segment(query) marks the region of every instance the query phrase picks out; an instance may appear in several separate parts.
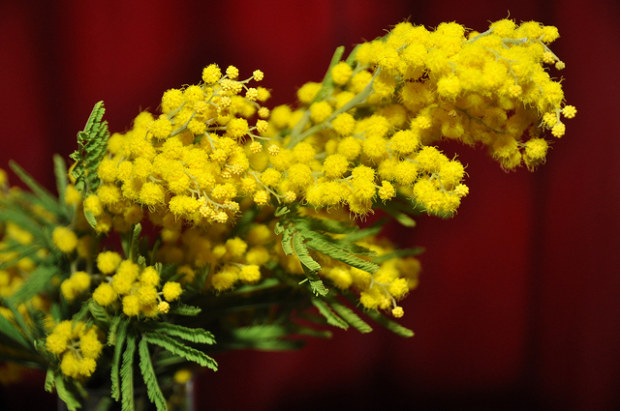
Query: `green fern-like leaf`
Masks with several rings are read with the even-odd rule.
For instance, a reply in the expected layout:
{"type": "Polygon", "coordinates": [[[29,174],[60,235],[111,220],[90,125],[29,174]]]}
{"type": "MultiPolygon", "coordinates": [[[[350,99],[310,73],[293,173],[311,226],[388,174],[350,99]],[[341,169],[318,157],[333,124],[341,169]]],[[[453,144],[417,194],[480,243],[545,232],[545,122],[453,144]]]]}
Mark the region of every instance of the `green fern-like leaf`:
{"type": "Polygon", "coordinates": [[[349,328],[349,324],[332,311],[328,304],[324,300],[317,298],[313,298],[312,303],[318,310],[321,315],[326,319],[328,324],[341,328],[345,330],[349,328]]]}
{"type": "Polygon", "coordinates": [[[72,169],[71,174],[75,181],[76,188],[83,194],[87,194],[95,191],[99,184],[99,179],[97,173],[97,169],[106,151],[109,132],[107,122],[102,121],[105,109],[102,101],[96,103],[88,119],[83,131],[78,132],[78,149],[70,157],[76,162],[72,169]]]}
{"type": "Polygon", "coordinates": [[[217,364],[214,359],[202,352],[179,342],[168,336],[157,332],[150,332],[145,334],[148,343],[160,346],[171,353],[196,363],[204,367],[207,367],[215,371],[217,370],[217,364]]]}
{"type": "Polygon", "coordinates": [[[52,368],[48,368],[46,372],[45,382],[44,383],[44,387],[45,391],[50,393],[54,391],[53,390],[55,386],[55,378],[56,376],[54,371],[52,368]]]}
{"type": "Polygon", "coordinates": [[[174,307],[170,310],[170,314],[174,314],[184,316],[195,316],[199,314],[202,310],[200,307],[188,305],[181,303],[174,307]]]}
{"type": "Polygon", "coordinates": [[[154,370],[149,351],[147,340],[143,337],[140,341],[138,346],[139,356],[139,362],[140,368],[147,390],[147,395],[150,401],[155,404],[158,410],[167,410],[166,400],[159,385],[157,377],[154,370]]]}
{"type": "Polygon", "coordinates": [[[389,330],[400,336],[409,338],[414,336],[414,332],[411,330],[393,321],[386,317],[378,311],[373,310],[367,312],[367,315],[375,321],[389,330]]]}
{"type": "Polygon", "coordinates": [[[58,271],[58,267],[54,267],[39,265],[32,273],[28,279],[23,285],[11,298],[12,302],[16,304],[19,304],[30,299],[42,291],[46,287],[48,286],[51,279],[58,271]]]}
{"type": "Polygon", "coordinates": [[[176,324],[162,322],[157,324],[157,331],[175,337],[194,343],[215,344],[215,339],[212,333],[200,328],[192,328],[186,327],[176,324]]]}
{"type": "Polygon", "coordinates": [[[110,322],[110,317],[104,308],[98,304],[93,300],[89,300],[88,307],[90,312],[96,322],[106,324],[110,322]]]}
{"type": "Polygon", "coordinates": [[[349,324],[355,328],[362,333],[368,333],[373,330],[371,326],[363,320],[352,310],[343,304],[335,300],[331,300],[329,304],[334,311],[339,315],[349,324]]]}
{"type": "Polygon", "coordinates": [[[64,215],[64,211],[55,197],[48,191],[37,183],[33,177],[31,176],[15,162],[12,161],[8,163],[10,167],[15,173],[30,189],[34,193],[39,204],[49,211],[57,215],[64,215]]]}
{"type": "Polygon", "coordinates": [[[29,342],[19,330],[19,329],[14,326],[4,315],[0,315],[0,333],[5,336],[18,343],[26,348],[33,348],[29,342]]]}
{"type": "Polygon", "coordinates": [[[128,325],[127,321],[121,320],[116,331],[116,335],[114,351],[111,367],[111,395],[116,401],[120,401],[120,366],[122,350],[126,339],[128,325]]]}
{"type": "Polygon", "coordinates": [[[122,357],[122,364],[120,369],[121,391],[121,403],[123,411],[134,411],[134,391],[133,372],[134,356],[136,345],[136,337],[132,334],[128,334],[126,341],[126,347],[122,357]]]}
{"type": "Polygon", "coordinates": [[[59,398],[64,402],[65,402],[66,406],[69,411],[74,411],[80,408],[80,403],[73,393],[66,387],[65,382],[61,375],[56,375],[55,382],[55,387],[59,398]]]}

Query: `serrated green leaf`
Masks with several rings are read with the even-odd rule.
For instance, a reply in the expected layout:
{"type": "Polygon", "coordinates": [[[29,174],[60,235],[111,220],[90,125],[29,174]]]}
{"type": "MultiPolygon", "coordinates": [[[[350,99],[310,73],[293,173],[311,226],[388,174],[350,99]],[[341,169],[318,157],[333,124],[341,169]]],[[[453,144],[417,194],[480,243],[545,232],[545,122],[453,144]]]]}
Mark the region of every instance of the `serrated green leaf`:
{"type": "Polygon", "coordinates": [[[372,328],[369,324],[364,321],[352,310],[343,304],[335,300],[330,300],[329,304],[334,311],[339,315],[349,324],[355,328],[362,333],[367,333],[372,332],[372,328]]]}
{"type": "Polygon", "coordinates": [[[51,279],[58,271],[58,268],[54,266],[47,266],[39,265],[31,274],[30,276],[18,290],[16,293],[11,296],[12,303],[19,304],[30,299],[42,291],[48,286],[51,279]]]}
{"type": "Polygon", "coordinates": [[[375,321],[389,330],[400,336],[410,338],[408,337],[413,337],[414,333],[413,331],[393,321],[386,317],[378,311],[373,310],[367,312],[367,315],[375,321]]]}
{"type": "Polygon", "coordinates": [[[140,340],[138,349],[139,353],[139,362],[140,368],[147,390],[147,395],[150,401],[155,404],[158,410],[167,410],[166,400],[159,385],[157,377],[154,370],[149,351],[147,340],[144,337],[140,340]]]}
{"type": "Polygon", "coordinates": [[[176,324],[161,322],[157,324],[157,331],[168,335],[174,337],[180,338],[193,343],[215,344],[215,339],[212,333],[201,328],[192,328],[186,327],[176,324]]]}
{"type": "Polygon", "coordinates": [[[66,406],[69,411],[74,411],[80,408],[81,405],[72,392],[66,387],[65,382],[61,375],[56,375],[55,380],[55,387],[59,398],[64,402],[65,402],[66,406]]]}
{"type": "Polygon", "coordinates": [[[207,367],[217,372],[217,364],[214,359],[202,352],[191,347],[185,345],[163,334],[155,332],[150,332],[145,334],[148,343],[160,346],[171,353],[186,359],[186,360],[194,362],[204,367],[207,367]]]}
{"type": "Polygon", "coordinates": [[[132,334],[128,334],[126,340],[126,347],[122,357],[122,364],[120,369],[121,391],[121,403],[123,411],[134,411],[134,391],[133,372],[134,356],[136,345],[136,337],[132,334]]]}
{"type": "Polygon", "coordinates": [[[120,365],[122,350],[125,343],[127,333],[128,321],[121,320],[117,329],[115,343],[114,352],[111,367],[111,396],[118,402],[120,398],[120,385],[119,381],[120,371],[120,365]]]}
{"type": "Polygon", "coordinates": [[[341,328],[345,330],[349,327],[348,323],[341,318],[335,313],[331,310],[327,303],[321,299],[317,298],[313,298],[311,302],[318,310],[321,315],[326,319],[328,324],[341,328]]]}

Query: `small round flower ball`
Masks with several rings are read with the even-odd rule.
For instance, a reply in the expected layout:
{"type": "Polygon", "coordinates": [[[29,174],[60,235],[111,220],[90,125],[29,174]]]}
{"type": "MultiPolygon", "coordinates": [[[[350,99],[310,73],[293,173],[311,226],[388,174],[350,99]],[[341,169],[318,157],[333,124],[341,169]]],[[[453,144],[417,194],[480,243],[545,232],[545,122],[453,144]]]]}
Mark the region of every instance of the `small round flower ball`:
{"type": "Polygon", "coordinates": [[[163,287],[162,291],[165,299],[169,302],[173,301],[177,299],[178,299],[182,292],[182,289],[180,283],[176,282],[166,282],[163,287]]]}
{"type": "Polygon", "coordinates": [[[57,226],[52,233],[52,241],[55,246],[61,251],[66,254],[70,253],[75,250],[78,240],[77,236],[70,228],[61,226],[57,226]]]}

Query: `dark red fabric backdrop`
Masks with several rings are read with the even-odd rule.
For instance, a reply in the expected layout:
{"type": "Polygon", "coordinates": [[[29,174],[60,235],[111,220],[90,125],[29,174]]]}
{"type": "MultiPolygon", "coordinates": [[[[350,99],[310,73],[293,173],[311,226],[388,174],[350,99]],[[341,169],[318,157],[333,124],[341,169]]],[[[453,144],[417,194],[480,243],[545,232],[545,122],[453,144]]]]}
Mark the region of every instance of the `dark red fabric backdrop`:
{"type": "Polygon", "coordinates": [[[525,170],[506,174],[483,153],[448,144],[445,151],[458,151],[468,166],[470,193],[456,217],[447,221],[432,218],[420,219],[418,228],[392,234],[404,245],[425,245],[421,286],[406,300],[403,323],[417,332],[413,339],[404,340],[380,330],[370,335],[337,332],[331,341],[312,341],[306,349],[292,353],[229,353],[219,356],[220,372],[203,376],[197,381],[198,401],[212,409],[307,409],[337,407],[348,409],[383,409],[395,407],[430,409],[531,409],[535,408],[620,409],[620,217],[620,141],[618,133],[619,5],[617,1],[389,1],[385,0],[249,1],[32,1],[0,0],[0,168],[13,158],[51,188],[52,152],[67,156],[74,148],[75,137],[96,101],[104,99],[111,130],[124,130],[141,108],[155,108],[164,89],[198,81],[202,67],[210,63],[235,64],[246,74],[259,67],[266,73],[265,85],[273,89],[273,105],[294,101],[295,89],[308,80],[320,80],[335,47],[378,37],[387,27],[405,19],[430,26],[453,20],[483,31],[490,21],[510,16],[519,21],[532,19],[559,26],[561,37],[552,47],[566,63],[564,87],[568,101],[578,107],[578,118],[568,121],[566,136],[554,145],[546,165],[532,175],[525,170]]]}

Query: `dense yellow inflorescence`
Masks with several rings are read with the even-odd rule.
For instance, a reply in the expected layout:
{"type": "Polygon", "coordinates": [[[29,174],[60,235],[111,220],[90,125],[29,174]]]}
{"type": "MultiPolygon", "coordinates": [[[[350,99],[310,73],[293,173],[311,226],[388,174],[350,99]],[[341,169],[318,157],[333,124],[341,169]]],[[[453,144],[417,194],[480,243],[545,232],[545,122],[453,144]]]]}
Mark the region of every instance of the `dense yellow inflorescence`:
{"type": "MultiPolygon", "coordinates": [[[[434,31],[405,22],[395,26],[385,37],[358,45],[346,60],[335,59],[323,83],[307,82],[297,91],[298,106],[265,107],[270,91],[252,84],[264,80],[260,69],[244,80],[234,65],[222,70],[215,63],[204,68],[200,83],[164,92],[158,114],[140,112],[129,131],[112,135],[97,172],[101,184],[84,198],[73,184],[67,185],[62,199],[74,218],[59,218],[36,204],[30,212],[45,224],[45,244],[35,244],[34,232],[11,222],[0,223],[0,298],[13,297],[43,259],[52,254],[65,263],[65,271],[53,275],[52,282],[66,303],[75,306],[89,298],[109,312],[136,319],[149,319],[166,315],[185,292],[221,294],[284,273],[304,277],[299,255],[285,255],[281,235],[274,235],[276,206],[286,205],[301,217],[349,222],[395,200],[409,200],[416,210],[445,217],[454,214],[470,189],[464,184],[465,167],[456,157],[448,158],[437,146],[442,140],[456,140],[469,145],[484,145],[506,171],[523,165],[531,170],[545,161],[551,138],[561,138],[567,130],[563,120],[575,117],[577,108],[566,104],[561,84],[550,76],[548,69],[562,70],[565,65],[548,47],[559,36],[556,28],[529,21],[518,25],[507,19],[492,23],[486,32],[469,31],[457,23],[441,23],[434,31]],[[158,245],[140,258],[99,249],[101,236],[114,231],[127,235],[137,223],[155,227],[158,245]],[[240,234],[236,230],[239,217],[250,211],[257,212],[240,234]],[[14,249],[19,246],[31,246],[35,251],[22,258],[14,249]]],[[[355,295],[364,309],[390,311],[397,319],[405,313],[399,303],[417,284],[421,265],[415,257],[393,257],[394,246],[372,235],[354,243],[375,254],[378,269],[372,274],[316,252],[311,255],[322,267],[318,275],[333,289],[355,295]]],[[[47,350],[59,358],[61,372],[76,379],[92,376],[102,349],[98,328],[76,320],[57,323],[45,341],[47,350]]],[[[28,320],[28,307],[43,308],[47,302],[37,294],[16,308],[28,320]]],[[[18,190],[9,189],[6,173],[0,169],[0,198],[18,196],[18,190]]],[[[0,306],[0,314],[13,321],[11,310],[0,306]]],[[[337,243],[338,234],[324,234],[337,243]]]]}
{"type": "Polygon", "coordinates": [[[66,320],[61,322],[56,325],[46,339],[46,347],[48,351],[60,357],[60,369],[64,375],[74,378],[81,378],[90,377],[96,369],[97,363],[96,361],[101,353],[103,346],[99,339],[97,326],[92,326],[88,327],[84,322],[78,321],[74,322],[66,320]]]}

